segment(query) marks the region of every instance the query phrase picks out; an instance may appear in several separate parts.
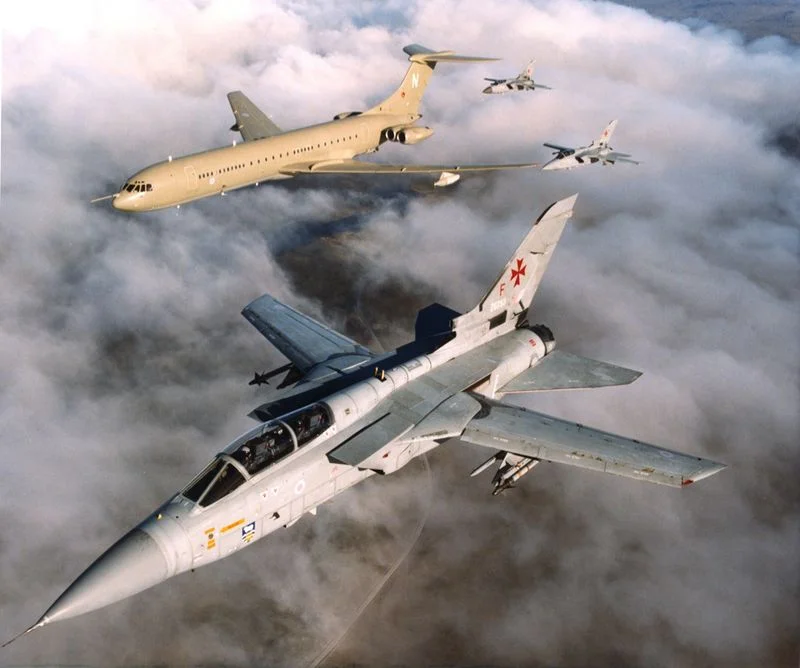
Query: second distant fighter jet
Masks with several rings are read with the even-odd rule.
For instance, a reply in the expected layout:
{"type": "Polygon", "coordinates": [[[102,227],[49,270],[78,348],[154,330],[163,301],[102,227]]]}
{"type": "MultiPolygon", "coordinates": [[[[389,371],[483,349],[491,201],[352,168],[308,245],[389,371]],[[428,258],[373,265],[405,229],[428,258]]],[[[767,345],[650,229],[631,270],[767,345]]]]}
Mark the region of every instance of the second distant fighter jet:
{"type": "Polygon", "coordinates": [[[570,169],[580,166],[600,162],[604,165],[624,162],[639,164],[637,161],[630,159],[630,154],[614,151],[608,143],[616,127],[618,121],[615,119],[609,123],[600,136],[588,146],[573,148],[566,147],[545,142],[544,146],[555,149],[554,153],[555,157],[543,166],[543,170],[570,169]]]}
{"type": "Polygon", "coordinates": [[[483,94],[500,94],[512,91],[516,91],[533,90],[537,88],[550,89],[550,87],[537,83],[533,80],[533,75],[535,64],[535,60],[531,60],[520,74],[516,77],[508,79],[495,79],[486,77],[485,80],[491,83],[482,90],[483,94]]]}

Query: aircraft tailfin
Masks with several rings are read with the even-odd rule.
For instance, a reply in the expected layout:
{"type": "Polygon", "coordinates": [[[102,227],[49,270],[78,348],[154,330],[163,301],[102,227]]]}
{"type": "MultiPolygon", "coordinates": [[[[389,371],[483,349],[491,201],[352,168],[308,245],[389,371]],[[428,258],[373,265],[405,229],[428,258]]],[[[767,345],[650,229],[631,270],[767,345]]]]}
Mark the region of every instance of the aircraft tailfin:
{"type": "Polygon", "coordinates": [[[535,59],[531,59],[527,65],[520,75],[520,77],[525,79],[532,80],[535,67],[535,59]]]}
{"type": "Polygon", "coordinates": [[[385,114],[418,116],[420,103],[431,75],[437,63],[442,62],[453,62],[457,63],[491,61],[498,59],[493,58],[462,56],[456,54],[452,51],[434,51],[418,44],[406,45],[403,50],[409,57],[411,63],[400,86],[387,98],[364,113],[371,114],[385,114]]]}
{"type": "Polygon", "coordinates": [[[577,197],[576,193],[551,205],[541,214],[484,297],[472,311],[453,320],[453,330],[468,329],[489,322],[489,330],[508,322],[516,322],[526,314],[548,265],[553,252],[572,213],[577,197]]]}
{"type": "Polygon", "coordinates": [[[618,121],[619,120],[615,119],[610,122],[606,127],[598,138],[591,144],[595,147],[607,147],[611,137],[617,125],[618,121]]]}

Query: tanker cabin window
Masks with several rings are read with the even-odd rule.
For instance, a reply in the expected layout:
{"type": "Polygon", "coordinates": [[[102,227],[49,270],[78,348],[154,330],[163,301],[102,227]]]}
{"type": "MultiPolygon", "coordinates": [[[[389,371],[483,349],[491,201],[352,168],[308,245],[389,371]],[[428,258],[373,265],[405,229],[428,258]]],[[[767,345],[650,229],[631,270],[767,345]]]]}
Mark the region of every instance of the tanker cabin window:
{"type": "Polygon", "coordinates": [[[225,462],[224,466],[215,479],[206,493],[199,499],[199,505],[203,507],[209,506],[228,495],[237,488],[244,482],[244,478],[234,465],[225,462]]]}

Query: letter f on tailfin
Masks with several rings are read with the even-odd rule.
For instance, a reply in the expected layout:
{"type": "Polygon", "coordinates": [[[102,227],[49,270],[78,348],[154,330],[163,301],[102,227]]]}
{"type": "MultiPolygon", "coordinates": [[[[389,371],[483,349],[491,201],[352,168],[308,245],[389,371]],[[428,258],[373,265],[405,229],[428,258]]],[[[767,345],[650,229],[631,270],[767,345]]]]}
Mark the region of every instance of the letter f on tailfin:
{"type": "Polygon", "coordinates": [[[371,114],[384,114],[418,116],[420,102],[434,68],[438,62],[450,62],[459,63],[492,61],[498,59],[494,58],[463,56],[458,55],[451,51],[441,51],[437,52],[417,44],[405,46],[403,50],[408,55],[411,65],[399,87],[386,99],[364,113],[371,114]]]}
{"type": "Polygon", "coordinates": [[[576,194],[551,205],[541,214],[484,297],[473,310],[453,320],[454,330],[469,329],[489,323],[489,329],[497,329],[498,334],[515,325],[527,312],[567,222],[572,215],[577,198],[576,194]],[[509,327],[499,327],[507,323],[509,327]]]}

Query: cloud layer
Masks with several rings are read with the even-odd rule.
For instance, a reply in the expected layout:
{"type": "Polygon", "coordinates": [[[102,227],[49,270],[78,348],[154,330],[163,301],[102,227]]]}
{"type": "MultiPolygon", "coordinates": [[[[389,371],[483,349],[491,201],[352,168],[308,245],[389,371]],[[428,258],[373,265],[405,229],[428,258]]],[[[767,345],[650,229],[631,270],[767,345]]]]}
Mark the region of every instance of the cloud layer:
{"type": "Polygon", "coordinates": [[[329,658],[332,665],[795,665],[798,651],[798,351],[800,156],[787,139],[799,133],[800,57],[797,47],[775,38],[745,44],[731,31],[689,28],[614,4],[579,2],[443,2],[363,4],[177,2],[75,3],[61,13],[23,5],[4,26],[0,294],[0,423],[3,435],[0,629],[9,637],[32,622],[92,559],[179,487],[214,453],[250,425],[245,414],[265,397],[245,384],[252,372],[282,363],[280,357],[237,313],[249,300],[267,291],[377,348],[395,347],[409,338],[416,309],[435,299],[463,311],[475,304],[539,211],[555,199],[580,191],[577,215],[565,234],[537,299],[535,318],[551,325],[563,349],[643,370],[633,387],[528,398],[525,405],[614,431],[725,461],[730,469],[683,492],[543,464],[506,497],[490,498],[488,480],[466,475],[487,453],[452,441],[432,454],[433,488],[420,462],[389,478],[366,482],[291,528],[233,557],[97,613],[44,629],[5,650],[0,663],[297,665],[308,662],[351,623],[364,595],[400,556],[427,512],[425,530],[410,557],[329,658]],[[417,162],[546,160],[542,141],[581,145],[593,139],[611,117],[621,119],[613,144],[644,164],[552,174],[533,172],[471,177],[445,193],[420,194],[407,182],[324,178],[247,190],[170,211],[131,217],[88,203],[146,164],[231,140],[225,92],[241,88],[284,128],[298,127],[369,105],[388,93],[405,71],[402,46],[412,42],[505,59],[495,64],[437,68],[423,104],[424,119],[437,133],[421,146],[381,148],[381,159],[417,162]],[[538,58],[537,78],[555,89],[498,98],[481,97],[481,77],[515,74],[530,57],[538,58]]]}

